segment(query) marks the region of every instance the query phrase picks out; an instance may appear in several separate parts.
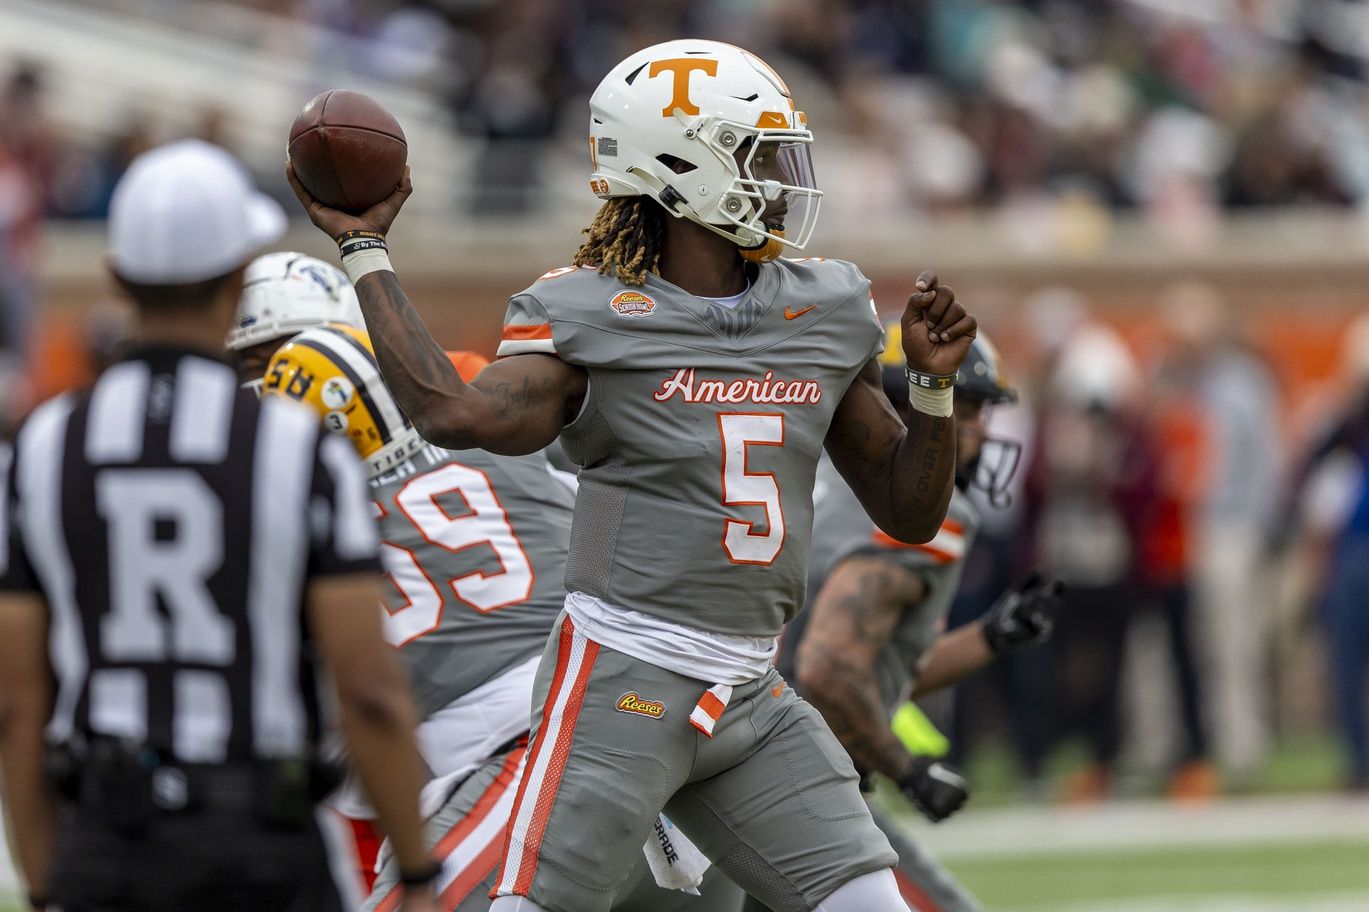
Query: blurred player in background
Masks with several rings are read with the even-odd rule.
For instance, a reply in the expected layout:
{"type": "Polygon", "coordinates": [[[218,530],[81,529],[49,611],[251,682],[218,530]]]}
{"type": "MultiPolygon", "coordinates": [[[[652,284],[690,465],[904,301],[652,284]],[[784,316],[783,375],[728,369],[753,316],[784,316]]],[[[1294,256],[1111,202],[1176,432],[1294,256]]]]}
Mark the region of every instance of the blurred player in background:
{"type": "Polygon", "coordinates": [[[245,385],[260,392],[268,361],[286,340],[305,330],[331,323],[363,330],[365,326],[356,294],[346,274],[329,264],[299,252],[272,252],[253,260],[247,268],[234,324],[227,337],[226,348],[245,385]]]}
{"type": "MultiPolygon", "coordinates": [[[[362,331],[330,324],[295,335],[269,360],[263,394],[289,396],[311,405],[328,426],[348,437],[365,463],[383,541],[382,556],[386,573],[384,630],[408,666],[419,712],[418,740],[433,779],[425,791],[425,805],[443,809],[430,823],[430,842],[440,843],[446,863],[435,887],[445,908],[462,908],[467,895],[475,896],[474,909],[488,905],[488,884],[479,889],[495,868],[509,808],[520,778],[528,728],[527,714],[537,662],[564,599],[563,581],[573,505],[572,493],[552,478],[542,455],[494,456],[478,449],[450,452],[426,444],[408,422],[381,381],[368,338],[362,331]]],[[[363,864],[375,861],[369,823],[373,815],[360,791],[352,787],[332,803],[355,823],[363,864]]],[[[396,895],[384,908],[397,906],[396,875],[391,866],[374,898],[396,895]]],[[[484,360],[470,353],[461,360],[467,376],[474,378],[484,360]]]]}
{"type": "MultiPolygon", "coordinates": [[[[889,725],[896,709],[906,700],[953,685],[1006,652],[1042,643],[1052,631],[1061,583],[1034,575],[1002,595],[979,622],[944,633],[947,615],[980,519],[966,492],[976,482],[986,488],[991,503],[1003,498],[1021,450],[1014,442],[990,438],[985,424],[990,406],[1017,400],[991,344],[981,335],[974,340],[956,380],[957,488],[938,534],[926,544],[907,544],[891,538],[874,525],[828,459],[820,464],[815,491],[815,522],[811,607],[786,632],[780,667],[786,678],[797,681],[805,698],[819,709],[863,774],[878,772],[893,780],[928,818],[936,822],[955,812],[968,795],[963,779],[949,765],[910,752],[889,725]],[[940,785],[929,792],[918,784],[929,777],[940,785]]],[[[952,877],[899,830],[876,814],[875,818],[900,856],[895,875],[905,900],[919,912],[968,912],[981,908],[952,877]]],[[[897,405],[906,400],[907,389],[896,361],[882,355],[886,392],[897,405]]],[[[898,348],[899,325],[892,324],[885,352],[898,348]]]]}
{"type": "Polygon", "coordinates": [[[686,39],[649,48],[615,66],[592,98],[593,189],[605,201],[573,266],[552,271],[511,301],[498,361],[469,386],[458,377],[406,298],[386,256],[383,238],[411,190],[406,178],[393,196],[357,217],[321,205],[288,173],[313,222],[337,240],[356,287],[387,383],[426,438],[440,445],[519,453],[543,448],[558,435],[582,470],[568,565],[566,610],[539,669],[529,770],[519,788],[493,909],[589,912],[608,908],[662,807],[733,880],[776,910],[895,908],[901,901],[890,867],[897,859],[860,798],[855,771],[816,711],[796,697],[770,665],[778,630],[802,605],[812,521],[810,492],[823,445],[880,528],[901,541],[926,541],[937,532],[951,494],[954,465],[953,377],[974,336],[976,322],[931,273],[923,273],[905,311],[903,346],[912,393],[905,426],[884,395],[877,362],[883,339],[863,275],[843,261],[778,259],[809,241],[819,200],[807,151],[813,138],[782,80],[761,60],[731,45],[686,39]]]}

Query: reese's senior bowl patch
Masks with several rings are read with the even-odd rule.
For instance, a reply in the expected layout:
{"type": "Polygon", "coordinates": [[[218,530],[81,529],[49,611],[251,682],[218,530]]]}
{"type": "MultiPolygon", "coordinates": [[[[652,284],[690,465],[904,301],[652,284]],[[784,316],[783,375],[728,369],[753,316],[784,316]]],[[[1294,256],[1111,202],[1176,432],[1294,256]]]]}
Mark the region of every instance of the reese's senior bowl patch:
{"type": "Polygon", "coordinates": [[[640,697],[635,690],[622,695],[617,702],[616,707],[618,711],[639,714],[658,719],[664,715],[666,708],[664,702],[646,700],[640,697]]]}
{"type": "Polygon", "coordinates": [[[609,305],[615,312],[624,317],[643,317],[651,314],[656,308],[655,299],[641,292],[629,290],[616,293],[610,300],[609,305]]]}

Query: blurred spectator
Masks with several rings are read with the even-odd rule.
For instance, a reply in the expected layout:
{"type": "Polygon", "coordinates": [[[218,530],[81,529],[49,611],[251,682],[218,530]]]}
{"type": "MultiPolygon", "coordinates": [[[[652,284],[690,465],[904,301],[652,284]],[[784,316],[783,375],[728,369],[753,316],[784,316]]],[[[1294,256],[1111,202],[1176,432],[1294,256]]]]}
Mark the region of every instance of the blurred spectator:
{"type": "Polygon", "coordinates": [[[1212,443],[1205,414],[1197,397],[1196,363],[1186,351],[1163,358],[1151,374],[1147,407],[1153,460],[1152,495],[1144,511],[1141,543],[1141,567],[1149,601],[1158,609],[1166,627],[1170,663],[1178,697],[1179,747],[1169,789],[1172,797],[1183,800],[1201,800],[1214,794],[1219,782],[1210,764],[1206,701],[1195,651],[1192,525],[1208,485],[1212,443]]]}
{"type": "Polygon", "coordinates": [[[1027,483],[1028,523],[1036,564],[1067,581],[1066,606],[1055,643],[1058,656],[1053,669],[1059,734],[1083,736],[1087,744],[1092,765],[1068,781],[1064,790],[1067,800],[1096,800],[1110,794],[1121,743],[1120,694],[1124,648],[1137,593],[1141,513],[1147,501],[1148,457],[1137,405],[1139,373],[1122,340],[1110,329],[1093,321],[1074,298],[1057,294],[1037,297],[1033,324],[1042,327],[1068,327],[1055,338],[1042,337],[1044,381],[1040,384],[1038,430],[1027,483]]]}
{"type": "MultiPolygon", "coordinates": [[[[536,210],[551,203],[538,185],[543,155],[558,135],[582,134],[584,100],[611,62],[651,43],[686,35],[721,38],[757,51],[786,75],[819,135],[819,173],[871,175],[881,188],[870,195],[891,208],[1030,207],[1035,214],[1054,207],[1138,208],[1187,241],[1206,237],[1220,208],[1299,204],[1360,205],[1369,197],[1369,89],[1327,3],[1292,4],[1253,0],[1199,6],[1181,13],[1174,4],[1129,0],[1092,4],[1069,0],[930,0],[654,0],[649,5],[629,0],[303,0],[291,4],[238,0],[256,16],[223,16],[218,4],[125,0],[120,7],[247,46],[308,55],[322,72],[350,71],[425,91],[449,104],[459,130],[487,142],[475,155],[469,195],[478,210],[536,210]],[[293,37],[282,17],[290,17],[320,31],[293,37]]],[[[869,217],[868,201],[832,198],[837,217],[869,217]]],[[[74,146],[95,147],[93,137],[73,137],[74,146]]]]}
{"type": "Polygon", "coordinates": [[[0,92],[0,374],[13,369],[14,364],[23,362],[28,351],[36,292],[35,284],[39,236],[55,165],[56,144],[44,107],[41,71],[22,63],[11,73],[0,92]]]}
{"type": "Polygon", "coordinates": [[[1347,332],[1342,370],[1350,386],[1344,403],[1312,445],[1295,473],[1287,506],[1288,530],[1297,529],[1314,552],[1326,583],[1318,594],[1324,614],[1337,721],[1347,754],[1346,786],[1355,791],[1369,790],[1369,711],[1366,707],[1366,674],[1369,670],[1369,316],[1361,316],[1347,332]]]}
{"type": "Polygon", "coordinates": [[[1237,783],[1250,780],[1262,758],[1268,741],[1268,677],[1265,673],[1269,603],[1261,559],[1281,471],[1280,403],[1272,374],[1265,362],[1241,340],[1237,319],[1215,289],[1193,282],[1166,288],[1160,296],[1176,343],[1171,365],[1188,377],[1208,440],[1199,498],[1190,525],[1199,641],[1204,647],[1214,745],[1218,759],[1237,783]]]}

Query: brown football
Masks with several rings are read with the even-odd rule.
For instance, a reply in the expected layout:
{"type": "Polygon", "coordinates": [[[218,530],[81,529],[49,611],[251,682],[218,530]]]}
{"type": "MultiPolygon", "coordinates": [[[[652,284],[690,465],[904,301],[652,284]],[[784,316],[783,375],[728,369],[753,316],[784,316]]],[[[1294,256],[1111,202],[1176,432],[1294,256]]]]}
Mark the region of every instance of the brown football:
{"type": "Polygon", "coordinates": [[[360,93],[336,89],[322,93],[306,104],[293,123],[289,136],[288,155],[296,174],[306,190],[325,205],[353,213],[363,211],[391,194],[403,176],[407,155],[407,142],[398,121],[374,100],[360,93]]]}

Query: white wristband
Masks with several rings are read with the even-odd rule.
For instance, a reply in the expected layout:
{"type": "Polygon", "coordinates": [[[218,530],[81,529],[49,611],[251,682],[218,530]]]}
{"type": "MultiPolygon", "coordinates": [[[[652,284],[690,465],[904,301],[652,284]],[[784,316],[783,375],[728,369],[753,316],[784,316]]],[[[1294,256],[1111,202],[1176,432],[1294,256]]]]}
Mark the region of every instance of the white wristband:
{"type": "Polygon", "coordinates": [[[936,417],[950,417],[953,413],[953,402],[954,390],[952,386],[944,389],[928,389],[910,382],[909,387],[909,399],[911,407],[926,414],[936,417]]]}
{"type": "Polygon", "coordinates": [[[381,271],[394,271],[389,259],[387,251],[381,247],[359,251],[342,257],[342,265],[354,286],[364,276],[372,272],[381,271]]]}

